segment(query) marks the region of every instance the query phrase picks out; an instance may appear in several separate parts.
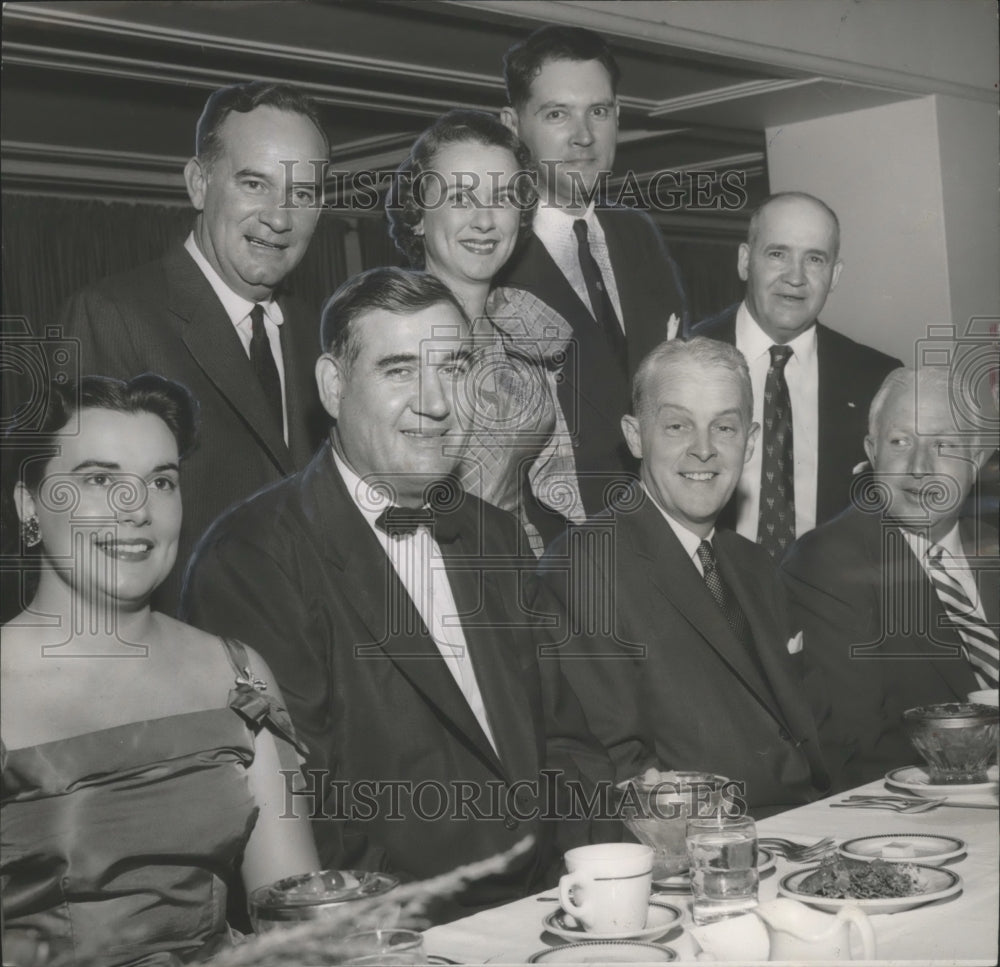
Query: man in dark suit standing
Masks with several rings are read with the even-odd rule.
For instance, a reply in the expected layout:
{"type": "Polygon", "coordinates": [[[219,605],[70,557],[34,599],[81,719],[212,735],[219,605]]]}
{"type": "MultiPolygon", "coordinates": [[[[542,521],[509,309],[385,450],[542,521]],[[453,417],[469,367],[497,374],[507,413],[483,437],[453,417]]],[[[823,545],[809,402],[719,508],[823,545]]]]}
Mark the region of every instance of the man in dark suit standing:
{"type": "MultiPolygon", "coordinates": [[[[496,283],[527,290],[560,313],[573,329],[557,395],[574,443],[574,453],[584,510],[593,514],[605,506],[605,491],[611,481],[634,473],[636,465],[620,437],[619,420],[628,410],[631,377],[644,354],[681,327],[685,311],[679,273],[654,222],[642,212],[595,200],[613,165],[617,141],[619,108],[616,97],[619,68],[603,39],[588,30],[546,25],[509,49],[503,63],[509,102],[500,117],[528,146],[536,166],[539,200],[531,238],[515,253],[496,283]]],[[[536,524],[544,536],[552,537],[550,524],[541,519],[536,524]]]]}
{"type": "Polygon", "coordinates": [[[747,241],[739,246],[738,270],[747,287],[745,301],[696,326],[693,333],[734,344],[746,357],[753,382],[756,421],[762,425],[761,446],[747,464],[733,500],[722,519],[724,524],[762,545],[778,560],[794,539],[834,516],[848,504],[853,469],[864,458],[861,448],[868,406],[884,376],[902,362],[854,341],[818,322],[818,316],[841,274],[839,223],[835,213],[819,199],[801,192],[783,192],[767,199],[752,216],[747,241]]]}
{"type": "MultiPolygon", "coordinates": [[[[962,428],[960,413],[987,412],[962,400],[968,385],[944,366],[918,370],[898,369],[887,377],[871,405],[870,429],[864,445],[875,474],[856,485],[854,505],[798,541],[782,561],[781,572],[791,598],[794,618],[802,628],[809,694],[819,717],[820,737],[841,789],[879,778],[889,769],[910,765],[918,758],[903,729],[903,711],[924,704],[965,701],[970,690],[997,687],[997,630],[1000,619],[1000,566],[996,528],[960,513],[980,470],[997,444],[975,426],[962,428]]],[[[995,415],[981,426],[996,427],[995,415]]]]}
{"type": "Polygon", "coordinates": [[[149,370],[184,383],[200,403],[200,437],[183,470],[184,516],[176,568],[154,597],[154,607],[172,614],[177,604],[185,565],[198,539],[223,510],[305,464],[322,435],[324,422],[311,373],[315,357],[314,326],[305,307],[278,295],[279,285],[305,254],[322,206],[322,178],[330,148],[312,103],[294,88],[259,81],[220,89],[210,96],[197,126],[196,153],[183,170],[188,193],[197,214],[191,235],[162,258],[123,275],[105,279],[75,295],[64,308],[61,320],[65,335],[80,340],[82,371],[127,379],[149,370]]]}
{"type": "Polygon", "coordinates": [[[566,780],[610,780],[611,766],[554,661],[538,662],[539,633],[520,606],[519,582],[535,565],[518,557],[518,526],[513,516],[464,493],[453,478],[465,440],[462,391],[469,337],[468,322],[448,287],[430,275],[388,268],[371,270],[341,286],[324,308],[316,376],[323,405],[336,422],[330,442],[323,444],[307,468],[228,513],[206,536],[186,577],[183,614],[199,627],[238,637],[265,654],[280,683],[299,735],[311,750],[305,773],[311,789],[292,804],[311,813],[321,859],[326,867],[384,869],[421,879],[506,849],[531,833],[537,842],[508,872],[476,883],[444,917],[516,898],[552,880],[563,848],[587,840],[590,822],[555,819],[573,810],[562,797],[566,780]]]}
{"type": "Polygon", "coordinates": [[[716,518],[730,497],[760,431],[753,421],[750,381],[745,362],[735,349],[709,339],[664,342],[642,362],[634,380],[633,413],[621,421],[630,450],[641,461],[640,480],[614,511],[568,531],[564,542],[551,546],[540,564],[541,582],[561,600],[571,623],[557,652],[565,675],[581,698],[590,726],[610,751],[620,781],[651,767],[715,772],[744,784],[743,800],[758,818],[819,797],[828,783],[811,712],[800,691],[798,636],[790,637],[785,598],[767,552],[731,531],[716,529],[716,518]]]}

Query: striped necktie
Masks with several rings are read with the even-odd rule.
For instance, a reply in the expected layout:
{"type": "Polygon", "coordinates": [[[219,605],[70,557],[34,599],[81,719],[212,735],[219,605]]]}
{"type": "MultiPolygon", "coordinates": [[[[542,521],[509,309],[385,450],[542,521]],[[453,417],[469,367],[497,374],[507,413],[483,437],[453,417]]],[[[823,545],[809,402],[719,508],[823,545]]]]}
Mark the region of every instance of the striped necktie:
{"type": "Polygon", "coordinates": [[[950,558],[948,551],[940,545],[932,544],[927,553],[928,573],[938,597],[948,616],[950,626],[955,628],[963,642],[963,652],[979,676],[985,680],[987,687],[996,688],[998,684],[998,667],[1000,663],[1000,652],[997,635],[977,614],[973,603],[961,585],[947,569],[947,564],[950,558]]]}

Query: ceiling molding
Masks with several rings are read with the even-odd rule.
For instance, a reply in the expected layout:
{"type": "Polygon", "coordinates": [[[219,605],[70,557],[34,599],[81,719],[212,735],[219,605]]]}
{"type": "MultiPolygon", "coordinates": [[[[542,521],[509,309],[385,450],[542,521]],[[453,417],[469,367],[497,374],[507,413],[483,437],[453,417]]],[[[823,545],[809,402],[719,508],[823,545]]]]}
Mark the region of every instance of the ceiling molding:
{"type": "Polygon", "coordinates": [[[755,80],[662,100],[648,112],[650,117],[660,117],[683,111],[691,110],[752,97],[757,97],[795,88],[805,87],[828,79],[820,77],[811,78],[755,80]]]}
{"type": "Polygon", "coordinates": [[[441,0],[451,8],[467,8],[472,19],[481,19],[484,11],[510,19],[515,17],[534,22],[548,22],[585,26],[598,32],[665,48],[674,48],[689,59],[693,54],[711,57],[723,57],[757,66],[764,65],[768,71],[782,70],[919,95],[939,94],[992,103],[996,101],[996,90],[922,75],[784,47],[727,37],[712,33],[629,16],[627,3],[602,3],[600,7],[575,5],[571,0],[441,0]]]}

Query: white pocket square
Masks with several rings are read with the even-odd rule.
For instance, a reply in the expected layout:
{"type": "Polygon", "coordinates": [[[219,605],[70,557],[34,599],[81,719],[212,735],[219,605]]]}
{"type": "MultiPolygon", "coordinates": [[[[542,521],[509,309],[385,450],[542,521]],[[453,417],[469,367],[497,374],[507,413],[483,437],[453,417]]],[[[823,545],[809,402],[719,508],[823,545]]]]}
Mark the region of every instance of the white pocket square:
{"type": "Polygon", "coordinates": [[[803,648],[803,634],[800,630],[796,635],[789,639],[787,646],[788,653],[792,655],[800,653],[803,648]]]}

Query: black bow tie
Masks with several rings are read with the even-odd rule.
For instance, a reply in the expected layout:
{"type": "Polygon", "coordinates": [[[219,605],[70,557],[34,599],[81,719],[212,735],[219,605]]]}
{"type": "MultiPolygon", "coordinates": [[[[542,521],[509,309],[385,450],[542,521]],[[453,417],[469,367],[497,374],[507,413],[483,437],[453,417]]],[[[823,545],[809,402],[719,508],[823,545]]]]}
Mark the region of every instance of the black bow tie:
{"type": "Polygon", "coordinates": [[[427,527],[436,541],[440,543],[454,541],[458,535],[456,524],[450,515],[444,515],[430,507],[412,508],[391,505],[382,511],[375,523],[378,528],[388,535],[397,537],[412,534],[420,527],[427,527]]]}

